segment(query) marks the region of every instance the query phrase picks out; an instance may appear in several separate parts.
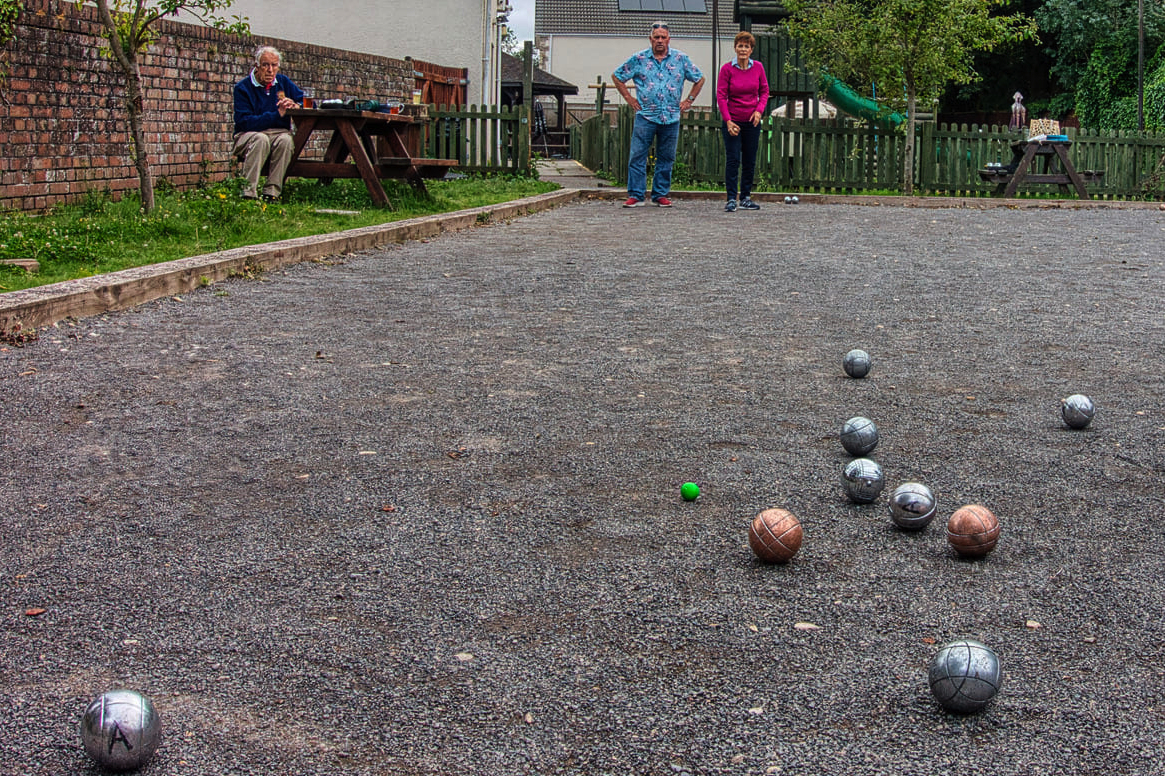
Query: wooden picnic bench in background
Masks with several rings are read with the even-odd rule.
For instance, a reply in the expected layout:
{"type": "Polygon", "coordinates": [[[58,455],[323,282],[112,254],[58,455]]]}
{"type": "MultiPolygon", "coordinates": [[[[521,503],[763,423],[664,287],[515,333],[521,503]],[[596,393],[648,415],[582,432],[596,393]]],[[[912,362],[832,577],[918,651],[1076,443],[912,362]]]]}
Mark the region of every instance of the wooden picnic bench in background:
{"type": "Polygon", "coordinates": [[[1085,184],[1101,182],[1104,171],[1076,171],[1067,153],[1070,140],[1023,140],[1011,144],[1013,156],[1010,168],[993,168],[981,169],[977,172],[983,181],[997,184],[996,193],[1012,198],[1021,185],[1056,184],[1064,194],[1069,192],[1070,185],[1081,199],[1091,199],[1085,184]],[[1035,169],[1036,159],[1043,159],[1043,171],[1038,173],[1035,169]]]}
{"type": "Polygon", "coordinates": [[[359,178],[363,180],[374,202],[381,206],[389,206],[389,201],[381,179],[403,179],[419,190],[428,193],[423,180],[439,178],[459,162],[451,159],[428,159],[420,156],[421,134],[425,120],[412,115],[330,108],[326,109],[292,109],[285,112],[295,121],[294,152],[286,176],[316,178],[326,182],[339,178],[359,178]],[[304,160],[299,157],[314,132],[332,132],[322,160],[304,160]]]}

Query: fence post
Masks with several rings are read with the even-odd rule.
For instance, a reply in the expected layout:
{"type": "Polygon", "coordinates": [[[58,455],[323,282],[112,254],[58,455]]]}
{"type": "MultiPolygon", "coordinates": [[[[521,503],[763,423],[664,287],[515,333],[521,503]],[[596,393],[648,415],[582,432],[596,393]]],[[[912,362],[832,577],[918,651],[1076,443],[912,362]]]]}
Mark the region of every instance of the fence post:
{"type": "MultiPolygon", "coordinates": [[[[530,121],[531,111],[528,105],[524,104],[518,107],[518,147],[515,161],[516,165],[515,173],[521,174],[529,169],[531,160],[531,132],[530,121]]],[[[527,41],[527,46],[531,45],[527,41]]]]}
{"type": "Polygon", "coordinates": [[[934,122],[926,122],[921,125],[921,133],[917,140],[917,150],[919,162],[918,166],[919,174],[919,189],[923,192],[930,191],[935,179],[934,122]]]}

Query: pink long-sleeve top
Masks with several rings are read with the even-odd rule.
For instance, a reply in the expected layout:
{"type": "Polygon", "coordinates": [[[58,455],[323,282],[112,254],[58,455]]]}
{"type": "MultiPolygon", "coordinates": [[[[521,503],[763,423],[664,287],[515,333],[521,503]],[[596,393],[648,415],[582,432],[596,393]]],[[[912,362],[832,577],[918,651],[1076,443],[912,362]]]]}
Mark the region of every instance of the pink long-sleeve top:
{"type": "Polygon", "coordinates": [[[759,111],[763,114],[769,95],[769,87],[763,64],[750,59],[748,69],[741,69],[735,59],[726,63],[720,68],[717,86],[717,103],[721,117],[738,123],[750,121],[754,112],[759,111]]]}

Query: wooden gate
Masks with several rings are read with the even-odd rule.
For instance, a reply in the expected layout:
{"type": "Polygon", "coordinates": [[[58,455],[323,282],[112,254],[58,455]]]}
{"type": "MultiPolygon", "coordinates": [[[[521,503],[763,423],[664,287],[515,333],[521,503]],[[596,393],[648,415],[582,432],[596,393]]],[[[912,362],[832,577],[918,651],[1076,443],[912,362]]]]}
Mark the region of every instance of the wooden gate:
{"type": "Polygon", "coordinates": [[[420,103],[428,105],[440,105],[452,108],[461,108],[467,104],[468,78],[468,69],[447,67],[413,59],[412,63],[414,70],[415,88],[421,91],[420,103]]]}

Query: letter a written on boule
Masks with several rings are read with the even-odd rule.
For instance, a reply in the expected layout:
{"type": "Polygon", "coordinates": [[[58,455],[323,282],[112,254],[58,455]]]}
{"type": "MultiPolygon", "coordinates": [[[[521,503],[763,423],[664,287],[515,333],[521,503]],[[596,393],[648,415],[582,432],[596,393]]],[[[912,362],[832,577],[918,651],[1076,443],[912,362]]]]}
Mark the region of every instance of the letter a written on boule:
{"type": "Polygon", "coordinates": [[[116,743],[121,742],[127,751],[132,751],[133,745],[123,732],[117,723],[113,721],[113,730],[109,740],[109,746],[108,750],[111,755],[116,743]]]}

